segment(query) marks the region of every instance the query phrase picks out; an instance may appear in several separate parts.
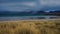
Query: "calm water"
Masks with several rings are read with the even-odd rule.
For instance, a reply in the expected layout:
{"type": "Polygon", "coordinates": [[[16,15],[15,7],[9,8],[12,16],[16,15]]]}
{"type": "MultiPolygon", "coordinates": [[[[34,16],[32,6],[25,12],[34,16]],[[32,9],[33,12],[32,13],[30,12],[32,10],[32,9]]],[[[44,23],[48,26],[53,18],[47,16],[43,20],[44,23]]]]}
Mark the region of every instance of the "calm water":
{"type": "Polygon", "coordinates": [[[18,16],[10,17],[6,16],[8,17],[0,17],[0,21],[7,20],[23,20],[34,19],[50,19],[50,17],[53,17],[53,19],[57,19],[60,18],[60,16],[18,16]]]}

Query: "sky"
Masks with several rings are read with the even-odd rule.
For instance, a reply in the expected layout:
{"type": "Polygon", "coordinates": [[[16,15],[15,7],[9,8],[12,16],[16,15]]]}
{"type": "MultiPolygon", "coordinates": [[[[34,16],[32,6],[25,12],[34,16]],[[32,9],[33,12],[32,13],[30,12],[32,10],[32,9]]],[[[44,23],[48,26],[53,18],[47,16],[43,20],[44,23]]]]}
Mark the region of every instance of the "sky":
{"type": "Polygon", "coordinates": [[[48,11],[51,10],[60,10],[60,0],[0,0],[0,11],[27,11],[34,10],[32,11],[44,10],[48,11]]]}

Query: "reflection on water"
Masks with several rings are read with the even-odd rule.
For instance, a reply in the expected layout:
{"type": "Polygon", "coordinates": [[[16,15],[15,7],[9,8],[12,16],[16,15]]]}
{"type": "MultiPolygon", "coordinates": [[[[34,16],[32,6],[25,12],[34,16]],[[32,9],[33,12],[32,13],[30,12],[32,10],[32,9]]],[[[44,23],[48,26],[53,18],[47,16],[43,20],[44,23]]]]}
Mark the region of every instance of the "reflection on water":
{"type": "Polygon", "coordinates": [[[33,19],[59,19],[60,17],[60,16],[17,16],[15,17],[0,17],[0,21],[5,20],[22,20],[33,19]]]}

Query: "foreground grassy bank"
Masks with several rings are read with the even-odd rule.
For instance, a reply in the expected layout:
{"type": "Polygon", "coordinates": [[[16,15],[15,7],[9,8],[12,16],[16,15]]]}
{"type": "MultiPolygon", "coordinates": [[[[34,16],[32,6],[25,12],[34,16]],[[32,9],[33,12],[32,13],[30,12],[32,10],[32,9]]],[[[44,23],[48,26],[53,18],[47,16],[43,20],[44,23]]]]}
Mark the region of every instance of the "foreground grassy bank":
{"type": "Polygon", "coordinates": [[[60,34],[60,20],[22,20],[20,21],[0,21],[0,34],[60,34]]]}

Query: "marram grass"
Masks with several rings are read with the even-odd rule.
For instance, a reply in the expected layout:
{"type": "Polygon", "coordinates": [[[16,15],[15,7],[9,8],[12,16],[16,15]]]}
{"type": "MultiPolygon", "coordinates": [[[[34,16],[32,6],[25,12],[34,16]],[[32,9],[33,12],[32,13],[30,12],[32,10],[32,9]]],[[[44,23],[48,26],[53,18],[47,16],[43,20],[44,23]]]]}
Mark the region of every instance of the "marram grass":
{"type": "Polygon", "coordinates": [[[0,34],[60,34],[60,20],[22,20],[20,21],[0,21],[0,34]]]}

